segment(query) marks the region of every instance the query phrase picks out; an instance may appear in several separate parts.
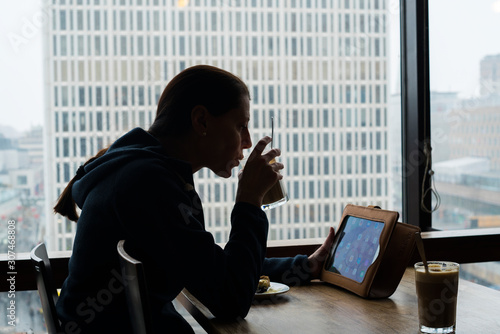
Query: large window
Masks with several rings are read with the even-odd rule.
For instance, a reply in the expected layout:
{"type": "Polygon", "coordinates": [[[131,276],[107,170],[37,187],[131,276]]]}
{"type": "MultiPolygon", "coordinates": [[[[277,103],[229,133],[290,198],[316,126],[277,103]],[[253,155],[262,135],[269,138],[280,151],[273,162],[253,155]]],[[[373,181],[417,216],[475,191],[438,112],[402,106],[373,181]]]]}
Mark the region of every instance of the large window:
{"type": "MultiPolygon", "coordinates": [[[[431,204],[426,209],[432,211],[432,227],[443,230],[476,229],[500,227],[500,130],[500,46],[497,42],[500,29],[500,2],[485,0],[471,1],[429,0],[429,40],[430,106],[432,157],[433,179],[430,185],[435,192],[431,204]],[[468,23],[464,24],[465,17],[468,23]]],[[[500,287],[500,262],[462,265],[463,277],[490,286],[500,287]]]]}
{"type": "MultiPolygon", "coordinates": [[[[271,222],[270,239],[323,238],[329,226],[336,225],[345,203],[374,204],[401,212],[404,220],[411,223],[414,216],[408,208],[404,183],[414,178],[404,166],[408,159],[401,156],[402,143],[412,142],[411,128],[401,130],[401,101],[408,104],[409,96],[401,96],[400,74],[406,75],[408,68],[399,68],[399,8],[395,2],[370,0],[276,1],[165,1],[147,4],[130,2],[126,7],[114,0],[87,2],[53,0],[30,16],[33,27],[47,30],[47,36],[41,34],[45,55],[46,108],[39,107],[39,114],[45,112],[45,147],[47,178],[43,184],[28,184],[40,197],[23,201],[37,204],[40,228],[36,240],[50,240],[49,249],[71,250],[75,225],[51,214],[50,208],[78,166],[100,149],[134,126],[148,127],[154,116],[157,100],[165,84],[179,71],[194,64],[206,63],[222,67],[240,76],[247,82],[252,94],[252,131],[254,140],[270,133],[270,117],[276,119],[275,144],[283,150],[285,184],[291,198],[290,202],[268,213],[271,222]],[[39,213],[44,198],[45,215],[39,213]]],[[[434,201],[425,208],[430,211],[441,201],[433,216],[435,229],[492,226],[498,222],[498,149],[498,113],[494,105],[498,98],[498,52],[494,43],[498,12],[498,3],[485,1],[469,12],[465,4],[452,5],[439,2],[430,4],[430,40],[432,143],[434,201]],[[457,13],[448,11],[448,5],[473,17],[482,17],[481,24],[464,32],[457,13]],[[463,50],[462,43],[454,42],[455,35],[467,37],[474,46],[463,50]],[[472,79],[458,80],[473,69],[472,79]]],[[[204,170],[195,177],[204,203],[208,226],[220,243],[226,241],[229,229],[227,221],[235,192],[235,178],[225,182],[204,170]]],[[[13,54],[24,47],[23,35],[10,35],[10,50],[13,54]]],[[[4,216],[21,217],[9,206],[1,212],[4,216]]],[[[5,199],[17,191],[4,187],[5,199]]],[[[421,119],[425,112],[412,113],[421,119]]]]}
{"type": "Polygon", "coordinates": [[[433,226],[440,229],[456,229],[500,226],[500,124],[500,45],[495,42],[500,31],[500,3],[492,1],[429,1],[430,72],[432,141],[432,152],[435,186],[441,202],[433,201],[433,206],[440,204],[438,208],[433,214],[433,226]],[[464,25],[462,18],[467,16],[469,24],[464,25]]]}

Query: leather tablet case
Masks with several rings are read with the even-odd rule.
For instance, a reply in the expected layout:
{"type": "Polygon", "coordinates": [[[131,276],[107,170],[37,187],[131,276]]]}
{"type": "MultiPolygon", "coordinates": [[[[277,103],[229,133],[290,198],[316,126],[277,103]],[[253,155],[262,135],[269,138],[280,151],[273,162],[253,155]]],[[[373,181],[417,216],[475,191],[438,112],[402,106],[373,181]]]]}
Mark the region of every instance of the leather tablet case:
{"type": "Polygon", "coordinates": [[[419,232],[420,228],[415,226],[398,222],[399,214],[394,211],[383,210],[375,206],[365,207],[348,204],[345,208],[331,249],[320,278],[324,281],[346,289],[364,298],[386,298],[393,294],[400,282],[415,248],[415,233],[419,232]]]}

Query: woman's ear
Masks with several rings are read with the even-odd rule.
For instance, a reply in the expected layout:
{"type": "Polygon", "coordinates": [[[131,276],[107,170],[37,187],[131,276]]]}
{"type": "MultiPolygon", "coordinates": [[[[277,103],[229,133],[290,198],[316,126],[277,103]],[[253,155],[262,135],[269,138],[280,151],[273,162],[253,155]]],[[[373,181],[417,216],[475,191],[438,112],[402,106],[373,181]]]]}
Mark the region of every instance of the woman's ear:
{"type": "Polygon", "coordinates": [[[201,105],[197,105],[192,109],[191,114],[191,118],[193,130],[199,135],[201,136],[205,136],[207,131],[207,123],[208,111],[205,106],[201,105]]]}

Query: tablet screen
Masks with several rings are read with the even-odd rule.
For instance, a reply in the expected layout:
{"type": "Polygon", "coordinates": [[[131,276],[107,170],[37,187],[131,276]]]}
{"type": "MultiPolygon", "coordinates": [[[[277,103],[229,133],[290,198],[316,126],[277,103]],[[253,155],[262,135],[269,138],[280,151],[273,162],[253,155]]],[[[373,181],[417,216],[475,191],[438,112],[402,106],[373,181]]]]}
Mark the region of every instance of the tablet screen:
{"type": "Polygon", "coordinates": [[[350,216],[346,216],[346,221],[342,228],[338,233],[338,237],[331,256],[329,266],[327,270],[349,278],[361,283],[364,279],[366,272],[369,267],[376,259],[379,253],[380,246],[379,239],[385,223],[350,216]]]}

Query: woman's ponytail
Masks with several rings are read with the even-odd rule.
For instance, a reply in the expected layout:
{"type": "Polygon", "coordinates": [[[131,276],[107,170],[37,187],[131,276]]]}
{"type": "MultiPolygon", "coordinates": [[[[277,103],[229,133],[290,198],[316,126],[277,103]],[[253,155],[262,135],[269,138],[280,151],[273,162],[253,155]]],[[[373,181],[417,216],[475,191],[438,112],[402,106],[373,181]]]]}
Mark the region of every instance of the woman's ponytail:
{"type": "Polygon", "coordinates": [[[78,222],[79,216],[76,210],[76,204],[73,199],[72,194],[72,187],[74,183],[80,179],[85,175],[85,171],[84,167],[98,158],[105,154],[108,149],[109,148],[105,148],[100,150],[97,154],[82,165],[78,169],[75,176],[71,179],[59,197],[57,202],[53,209],[54,213],[58,213],[63,216],[67,217],[70,221],[78,222]]]}

